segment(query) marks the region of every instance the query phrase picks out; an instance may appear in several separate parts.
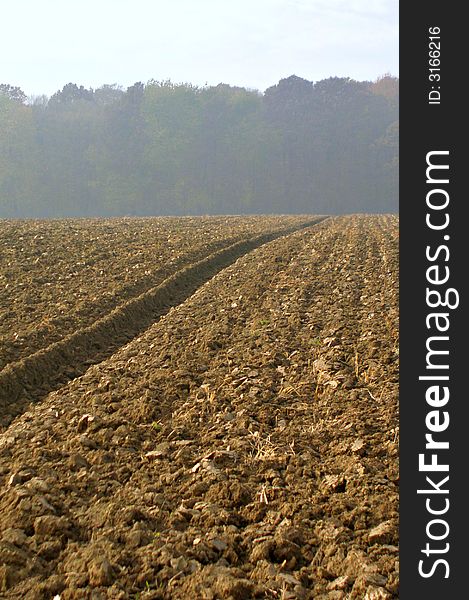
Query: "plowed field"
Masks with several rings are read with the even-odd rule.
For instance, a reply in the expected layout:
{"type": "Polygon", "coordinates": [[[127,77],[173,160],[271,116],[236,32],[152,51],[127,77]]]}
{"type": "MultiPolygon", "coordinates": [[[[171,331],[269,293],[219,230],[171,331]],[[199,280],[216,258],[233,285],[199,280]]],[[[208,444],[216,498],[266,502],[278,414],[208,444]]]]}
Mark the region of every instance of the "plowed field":
{"type": "Polygon", "coordinates": [[[0,298],[0,427],[8,423],[11,417],[23,411],[26,405],[81,374],[91,365],[111,355],[114,351],[146,328],[172,306],[179,303],[219,270],[246,252],[269,240],[320,219],[297,216],[277,217],[232,217],[132,219],[18,222],[1,222],[0,227],[3,254],[0,268],[0,298]],[[15,410],[5,410],[5,405],[14,406],[15,410]]]}
{"type": "MultiPolygon", "coordinates": [[[[2,413],[5,429],[0,435],[0,597],[33,600],[155,599],[397,599],[398,593],[398,219],[391,216],[333,217],[273,240],[271,224],[247,233],[252,243],[213,258],[225,243],[178,264],[166,303],[166,314],[153,310],[153,323],[126,345],[62,387],[44,396],[43,380],[6,367],[11,394],[4,394],[2,413]],[[208,263],[183,269],[212,253],[208,263]]],[[[305,219],[275,224],[276,230],[300,225],[305,219]]],[[[56,360],[43,343],[45,363],[56,360]]],[[[24,319],[24,302],[19,310],[18,323],[33,323],[24,319]]],[[[125,313],[112,327],[125,323],[130,313],[125,313]]],[[[75,299],[70,313],[80,314],[75,299]]],[[[67,346],[67,365],[74,355],[67,346]]],[[[60,296],[69,297],[65,283],[60,296]]]]}
{"type": "Polygon", "coordinates": [[[83,219],[52,221],[0,221],[0,306],[2,310],[0,322],[0,370],[6,365],[30,354],[74,331],[91,323],[125,301],[155,286],[177,270],[233,243],[265,233],[301,224],[307,220],[303,217],[218,217],[197,218],[83,219]]]}

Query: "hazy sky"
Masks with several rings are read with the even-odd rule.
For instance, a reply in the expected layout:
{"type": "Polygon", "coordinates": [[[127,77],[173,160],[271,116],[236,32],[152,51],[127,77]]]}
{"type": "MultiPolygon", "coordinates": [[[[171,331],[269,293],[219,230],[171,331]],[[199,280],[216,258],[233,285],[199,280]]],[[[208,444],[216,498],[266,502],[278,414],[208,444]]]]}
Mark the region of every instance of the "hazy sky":
{"type": "Polygon", "coordinates": [[[373,79],[386,72],[398,76],[398,0],[0,0],[1,31],[0,40],[0,82],[19,86],[28,94],[52,94],[69,82],[95,88],[105,83],[117,83],[126,87],[137,81],[145,82],[152,79],[215,85],[221,82],[263,90],[282,78],[294,74],[315,81],[331,76],[348,76],[358,80],[373,79]]]}

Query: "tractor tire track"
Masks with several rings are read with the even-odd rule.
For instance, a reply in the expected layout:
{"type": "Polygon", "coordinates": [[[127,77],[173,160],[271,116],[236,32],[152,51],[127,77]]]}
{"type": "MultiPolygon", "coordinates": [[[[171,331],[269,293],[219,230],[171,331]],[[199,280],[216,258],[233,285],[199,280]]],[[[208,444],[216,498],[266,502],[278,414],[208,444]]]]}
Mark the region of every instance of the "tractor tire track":
{"type": "MultiPolygon", "coordinates": [[[[104,315],[108,314],[126,302],[133,299],[158,286],[176,272],[206,257],[208,253],[213,254],[238,242],[246,240],[246,236],[236,236],[221,242],[212,243],[207,245],[205,252],[201,252],[200,248],[182,256],[172,265],[164,264],[151,275],[126,284],[115,294],[110,297],[105,295],[81,308],[73,316],[69,313],[54,319],[54,325],[53,329],[48,322],[39,325],[25,334],[21,331],[17,334],[22,340],[22,346],[17,347],[10,341],[0,338],[0,372],[9,364],[15,363],[61,340],[66,336],[74,333],[77,329],[77,324],[82,323],[81,329],[91,325],[104,315]]],[[[99,258],[95,256],[95,261],[99,258]]]]}

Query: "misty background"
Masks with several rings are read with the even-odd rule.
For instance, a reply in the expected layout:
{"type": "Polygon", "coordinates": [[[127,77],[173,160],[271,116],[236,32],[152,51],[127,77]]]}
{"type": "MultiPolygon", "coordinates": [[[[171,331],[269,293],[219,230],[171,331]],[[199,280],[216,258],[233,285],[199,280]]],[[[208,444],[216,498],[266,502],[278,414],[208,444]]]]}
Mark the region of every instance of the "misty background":
{"type": "Polygon", "coordinates": [[[0,218],[180,214],[397,212],[398,165],[398,0],[239,0],[236,4],[214,0],[134,0],[99,1],[19,0],[2,7],[3,30],[0,43],[0,218]]]}

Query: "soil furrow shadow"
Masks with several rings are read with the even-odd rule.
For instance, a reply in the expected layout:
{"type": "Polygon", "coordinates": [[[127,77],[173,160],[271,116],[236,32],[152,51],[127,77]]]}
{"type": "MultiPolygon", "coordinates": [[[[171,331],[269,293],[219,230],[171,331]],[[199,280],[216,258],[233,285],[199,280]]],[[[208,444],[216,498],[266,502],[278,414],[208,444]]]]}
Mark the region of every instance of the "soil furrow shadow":
{"type": "Polygon", "coordinates": [[[317,224],[328,217],[321,216],[304,223],[237,242],[181,269],[157,286],[126,302],[91,325],[73,332],[62,339],[17,362],[7,365],[0,374],[0,427],[7,427],[15,417],[26,411],[30,403],[38,401],[49,393],[61,387],[70,380],[80,376],[92,365],[106,359],[164,315],[172,308],[183,302],[203,284],[243,255],[266,243],[283,236],[317,224]]]}

